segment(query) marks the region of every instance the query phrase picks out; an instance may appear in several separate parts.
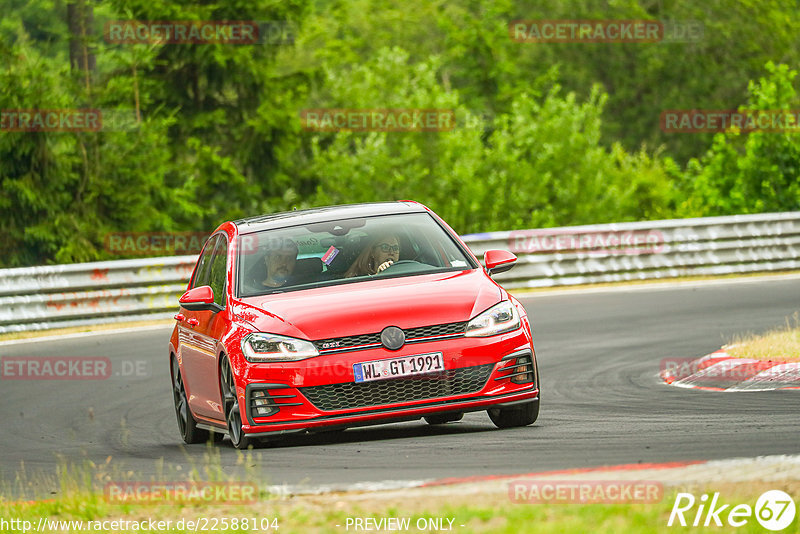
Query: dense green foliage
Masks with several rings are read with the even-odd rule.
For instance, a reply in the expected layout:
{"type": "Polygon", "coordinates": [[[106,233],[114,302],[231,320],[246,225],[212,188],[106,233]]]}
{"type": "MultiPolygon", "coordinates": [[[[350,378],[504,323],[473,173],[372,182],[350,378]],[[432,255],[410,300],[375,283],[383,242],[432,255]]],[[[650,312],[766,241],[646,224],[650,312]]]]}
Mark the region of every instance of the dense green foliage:
{"type": "MultiPolygon", "coordinates": [[[[797,134],[775,132],[769,133],[758,132],[744,134],[732,131],[715,135],[712,147],[702,159],[690,161],[684,188],[687,194],[682,211],[690,214],[703,215],[710,213],[752,213],[789,210],[800,210],[800,145],[797,134]]],[[[784,65],[777,67],[770,62],[767,66],[768,75],[749,85],[750,97],[742,109],[755,110],[798,109],[800,103],[793,85],[797,72],[789,69],[784,65]]]]}
{"type": "Polygon", "coordinates": [[[208,231],[225,219],[315,205],[409,198],[428,204],[461,233],[575,224],[800,209],[800,133],[664,133],[658,124],[662,109],[800,109],[795,68],[800,58],[800,14],[793,0],[655,1],[650,0],[531,2],[520,0],[461,0],[454,2],[339,0],[240,0],[224,1],[102,0],[92,2],[94,21],[86,43],[97,59],[97,69],[88,73],[70,67],[67,7],[62,0],[0,0],[5,17],[0,22],[0,110],[98,108],[126,118],[120,125],[95,132],[0,132],[0,267],[113,258],[102,246],[109,231],[208,231]],[[703,38],[674,43],[520,43],[510,39],[508,22],[521,19],[652,19],[703,22],[703,38]],[[210,44],[113,44],[103,38],[104,24],[113,20],[235,20],[280,21],[293,30],[293,42],[250,45],[210,44]],[[415,108],[455,110],[457,128],[442,132],[308,131],[301,125],[301,110],[323,108],[415,108]]]}

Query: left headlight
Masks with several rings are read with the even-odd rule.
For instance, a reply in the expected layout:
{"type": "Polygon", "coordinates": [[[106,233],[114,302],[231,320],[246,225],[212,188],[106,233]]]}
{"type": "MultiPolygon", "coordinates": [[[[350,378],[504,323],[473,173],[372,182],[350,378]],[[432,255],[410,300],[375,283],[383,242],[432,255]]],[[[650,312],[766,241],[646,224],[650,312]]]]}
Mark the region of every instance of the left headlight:
{"type": "Polygon", "coordinates": [[[508,332],[519,328],[520,324],[520,318],[515,305],[510,301],[503,301],[475,317],[466,325],[465,337],[486,337],[508,332]]]}
{"type": "Polygon", "coordinates": [[[242,350],[245,357],[248,361],[256,363],[263,362],[286,362],[297,361],[318,356],[319,354],[315,346],[308,341],[290,337],[266,333],[253,333],[246,336],[242,342],[242,350]]]}

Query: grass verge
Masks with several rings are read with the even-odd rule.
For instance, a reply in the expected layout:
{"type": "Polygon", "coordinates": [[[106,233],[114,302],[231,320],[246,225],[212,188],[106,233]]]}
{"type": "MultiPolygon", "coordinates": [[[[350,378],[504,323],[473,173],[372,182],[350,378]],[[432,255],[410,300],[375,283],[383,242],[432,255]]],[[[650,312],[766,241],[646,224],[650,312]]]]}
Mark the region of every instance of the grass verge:
{"type": "MultiPolygon", "coordinates": [[[[698,509],[697,505],[685,514],[689,526],[667,525],[678,491],[690,492],[697,497],[719,493],[718,503],[732,505],[745,504],[754,509],[759,496],[769,490],[781,489],[800,503],[800,480],[778,482],[721,483],[702,487],[695,486],[667,488],[662,502],[652,504],[515,504],[501,491],[466,491],[460,495],[458,486],[448,487],[444,493],[426,488],[374,493],[345,493],[283,498],[265,498],[254,504],[244,505],[119,505],[106,502],[102,495],[84,493],[45,502],[12,503],[0,500],[0,518],[28,521],[35,527],[43,516],[52,520],[83,520],[172,521],[168,529],[116,529],[115,532],[191,532],[187,521],[204,522],[210,532],[236,532],[249,531],[229,525],[233,518],[248,518],[259,523],[259,532],[300,533],[355,532],[352,521],[358,518],[372,518],[378,521],[384,518],[409,519],[408,532],[509,533],[632,533],[649,532],[664,533],[697,528],[690,526],[698,509]],[[184,528],[175,528],[182,518],[184,528]],[[228,528],[223,528],[222,519],[227,519],[228,528]]],[[[705,511],[700,520],[701,530],[718,532],[733,531],[745,533],[766,531],[754,517],[747,518],[746,525],[734,529],[726,523],[728,512],[721,514],[722,527],[702,528],[705,511]]],[[[782,533],[800,533],[800,526],[797,517],[782,533]]]]}
{"type": "Polygon", "coordinates": [[[730,344],[722,347],[730,356],[738,358],[750,358],[762,360],[795,360],[800,359],[800,313],[795,312],[791,321],[788,317],[782,327],[771,330],[762,335],[751,334],[734,337],[730,344]]]}

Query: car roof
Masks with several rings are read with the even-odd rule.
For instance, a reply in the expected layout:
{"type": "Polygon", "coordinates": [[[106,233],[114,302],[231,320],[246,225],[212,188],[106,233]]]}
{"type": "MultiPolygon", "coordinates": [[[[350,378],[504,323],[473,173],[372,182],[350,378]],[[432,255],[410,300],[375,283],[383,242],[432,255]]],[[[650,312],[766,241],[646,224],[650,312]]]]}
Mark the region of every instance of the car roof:
{"type": "Polygon", "coordinates": [[[237,227],[240,234],[244,234],[298,225],[332,221],[337,220],[394,214],[413,213],[424,213],[428,211],[422,204],[411,201],[398,201],[396,202],[380,202],[330,206],[262,215],[233,221],[237,227]]]}

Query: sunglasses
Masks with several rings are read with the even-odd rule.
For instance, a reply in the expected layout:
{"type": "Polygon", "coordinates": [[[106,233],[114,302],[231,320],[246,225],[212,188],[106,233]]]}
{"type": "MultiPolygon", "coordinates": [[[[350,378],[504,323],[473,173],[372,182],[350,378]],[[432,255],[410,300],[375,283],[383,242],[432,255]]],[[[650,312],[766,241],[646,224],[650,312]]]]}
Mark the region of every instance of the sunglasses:
{"type": "Polygon", "coordinates": [[[386,243],[382,243],[378,245],[375,246],[378,248],[383,252],[386,253],[392,252],[399,253],[399,249],[400,249],[399,245],[390,245],[386,243]]]}

